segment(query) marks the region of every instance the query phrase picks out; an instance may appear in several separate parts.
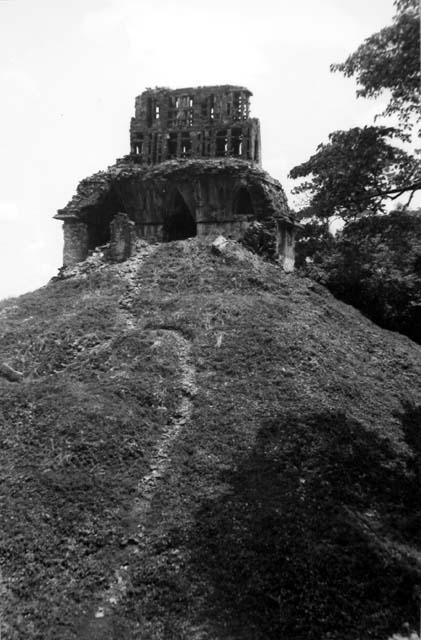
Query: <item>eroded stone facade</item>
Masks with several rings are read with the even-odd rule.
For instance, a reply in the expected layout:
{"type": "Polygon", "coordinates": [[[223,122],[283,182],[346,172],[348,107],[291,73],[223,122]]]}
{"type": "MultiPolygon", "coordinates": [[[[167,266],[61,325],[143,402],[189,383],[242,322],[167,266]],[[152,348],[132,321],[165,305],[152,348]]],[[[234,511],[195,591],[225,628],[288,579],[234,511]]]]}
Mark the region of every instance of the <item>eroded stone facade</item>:
{"type": "Polygon", "coordinates": [[[196,158],[235,157],[261,165],[260,127],[258,119],[250,118],[250,91],[244,87],[227,85],[171,90],[166,88],[148,89],[135,99],[135,116],[132,120],[130,129],[131,153],[147,164],[155,164],[169,159],[184,158],[196,158]]]}
{"type": "Polygon", "coordinates": [[[64,222],[64,265],[70,265],[83,260],[91,249],[110,242],[110,259],[117,261],[126,259],[132,250],[135,236],[154,242],[164,242],[196,236],[215,236],[221,234],[236,240],[240,239],[251,222],[271,219],[276,230],[279,260],[287,271],[293,268],[295,222],[281,185],[260,167],[260,134],[258,120],[249,118],[250,92],[242,87],[225,86],[175,90],[163,89],[148,90],[136,99],[136,112],[131,124],[131,153],[106,170],[81,181],[74,198],[54,216],[64,222]],[[184,145],[186,131],[190,135],[188,146],[184,145]],[[170,144],[172,133],[176,134],[174,146],[170,144]]]}

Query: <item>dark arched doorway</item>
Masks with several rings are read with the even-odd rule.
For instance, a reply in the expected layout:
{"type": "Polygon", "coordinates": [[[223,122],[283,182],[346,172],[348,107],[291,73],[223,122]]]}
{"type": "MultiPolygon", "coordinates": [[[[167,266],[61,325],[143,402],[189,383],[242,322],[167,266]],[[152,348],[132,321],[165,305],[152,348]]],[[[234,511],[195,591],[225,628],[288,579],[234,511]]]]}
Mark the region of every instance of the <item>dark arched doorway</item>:
{"type": "Polygon", "coordinates": [[[99,246],[106,244],[110,241],[110,224],[116,213],[124,211],[124,206],[121,200],[112,189],[105,194],[92,206],[85,209],[82,219],[87,223],[88,233],[88,249],[92,250],[99,246]]]}
{"type": "Polygon", "coordinates": [[[177,189],[173,200],[172,205],[167,214],[164,226],[164,240],[167,241],[181,240],[196,236],[197,232],[195,220],[188,207],[184,199],[177,189]]]}
{"type": "Polygon", "coordinates": [[[233,207],[233,211],[234,215],[254,215],[254,210],[250,194],[247,188],[241,187],[237,192],[234,200],[233,207]]]}

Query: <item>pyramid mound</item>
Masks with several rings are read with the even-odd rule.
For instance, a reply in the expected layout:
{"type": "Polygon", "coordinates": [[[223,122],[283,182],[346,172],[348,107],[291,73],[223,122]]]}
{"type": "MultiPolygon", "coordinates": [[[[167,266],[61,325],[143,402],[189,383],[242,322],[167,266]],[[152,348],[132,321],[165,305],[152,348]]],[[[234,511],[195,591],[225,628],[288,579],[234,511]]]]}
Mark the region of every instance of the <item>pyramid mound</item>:
{"type": "Polygon", "coordinates": [[[4,637],[34,639],[217,639],[388,638],[406,621],[415,626],[418,605],[414,590],[420,581],[421,411],[421,348],[403,336],[382,330],[353,309],[335,300],[324,288],[263,261],[232,243],[216,252],[202,239],[152,245],[140,242],[134,256],[122,264],[108,264],[99,252],[38,291],[0,303],[0,362],[22,375],[13,380],[1,376],[1,561],[2,621],[4,637]]]}

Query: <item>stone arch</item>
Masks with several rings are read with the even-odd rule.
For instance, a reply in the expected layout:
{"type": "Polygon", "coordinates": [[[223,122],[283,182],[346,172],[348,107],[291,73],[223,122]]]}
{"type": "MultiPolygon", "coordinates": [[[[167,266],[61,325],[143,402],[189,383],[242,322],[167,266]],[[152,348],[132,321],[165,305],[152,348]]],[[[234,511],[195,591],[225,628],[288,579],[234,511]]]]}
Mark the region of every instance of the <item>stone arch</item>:
{"type": "Polygon", "coordinates": [[[165,216],[163,232],[164,241],[183,240],[197,235],[197,231],[196,220],[179,189],[175,189],[173,193],[165,216]]]}
{"type": "Polygon", "coordinates": [[[90,207],[86,207],[83,212],[82,217],[87,226],[88,242],[88,249],[91,250],[99,246],[106,244],[110,241],[110,225],[115,215],[119,212],[124,211],[124,205],[112,188],[100,198],[96,204],[90,207]]]}
{"type": "Polygon", "coordinates": [[[254,208],[251,196],[249,190],[245,186],[241,186],[236,192],[234,196],[233,203],[233,214],[242,216],[246,215],[249,216],[255,214],[254,208]]]}

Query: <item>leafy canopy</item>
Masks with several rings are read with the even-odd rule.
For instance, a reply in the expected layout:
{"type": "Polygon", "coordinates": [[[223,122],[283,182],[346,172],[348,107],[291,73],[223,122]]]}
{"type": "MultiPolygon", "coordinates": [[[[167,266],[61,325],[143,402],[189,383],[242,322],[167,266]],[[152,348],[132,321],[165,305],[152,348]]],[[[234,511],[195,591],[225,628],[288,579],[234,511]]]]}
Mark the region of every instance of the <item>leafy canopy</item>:
{"type": "Polygon", "coordinates": [[[408,211],[396,210],[386,215],[366,216],[346,224],[343,230],[332,239],[328,252],[323,248],[307,266],[308,274],[327,286],[334,295],[345,302],[356,307],[381,326],[404,333],[421,344],[421,211],[408,211]]]}
{"type": "Polygon", "coordinates": [[[302,218],[328,219],[337,215],[346,221],[362,214],[384,212],[387,200],[394,199],[407,192],[409,196],[408,207],[415,191],[421,188],[421,170],[418,154],[413,155],[393,144],[393,140],[409,141],[412,121],[421,120],[420,81],[420,29],[418,0],[395,0],[396,12],[392,25],[385,27],[367,39],[344,63],[332,65],[332,71],[340,71],[347,76],[356,76],[358,86],[357,95],[365,97],[376,97],[386,90],[390,93],[390,99],[384,115],[399,115],[400,128],[380,126],[356,127],[347,131],[337,131],[330,134],[328,143],[319,145],[315,154],[306,162],[293,168],[290,173],[290,178],[306,178],[292,193],[307,195],[307,203],[300,213],[302,218]]]}
{"type": "Polygon", "coordinates": [[[348,220],[365,213],[384,212],[386,199],[393,199],[408,191],[412,194],[416,189],[421,187],[421,169],[417,158],[391,143],[394,138],[402,138],[402,134],[393,127],[366,126],[362,128],[356,127],[346,131],[337,131],[330,134],[328,143],[319,145],[315,154],[307,161],[293,168],[290,173],[291,179],[306,178],[304,182],[294,188],[293,193],[308,195],[308,204],[300,212],[302,218],[316,217],[326,219],[336,216],[348,220]]]}
{"type": "Polygon", "coordinates": [[[389,102],[383,116],[397,115],[402,124],[408,127],[413,116],[415,120],[421,121],[421,109],[420,86],[421,82],[420,47],[420,29],[419,6],[418,0],[395,0],[396,14],[391,25],[385,27],[365,40],[363,44],[342,63],[332,65],[330,70],[342,72],[347,77],[355,76],[358,84],[357,97],[376,98],[386,90],[390,92],[389,102]]]}

